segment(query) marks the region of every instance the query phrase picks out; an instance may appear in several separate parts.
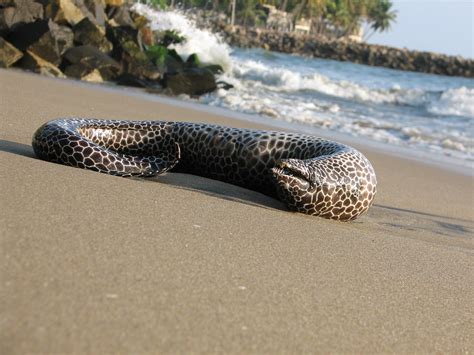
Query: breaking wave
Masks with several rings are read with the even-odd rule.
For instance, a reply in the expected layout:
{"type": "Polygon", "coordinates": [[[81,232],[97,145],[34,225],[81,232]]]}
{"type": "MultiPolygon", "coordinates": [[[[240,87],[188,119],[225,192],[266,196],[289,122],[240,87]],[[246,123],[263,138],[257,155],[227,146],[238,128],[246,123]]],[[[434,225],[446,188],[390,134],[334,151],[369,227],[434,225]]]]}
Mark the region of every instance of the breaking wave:
{"type": "Polygon", "coordinates": [[[150,21],[152,30],[164,31],[167,30],[176,30],[187,39],[185,42],[172,46],[184,60],[193,53],[197,53],[202,62],[222,65],[225,70],[229,70],[231,66],[230,51],[230,47],[221,40],[219,36],[206,30],[199,29],[192,20],[188,19],[184,14],[178,11],[158,11],[145,4],[137,3],[133,5],[133,10],[139,14],[146,17],[150,21]]]}
{"type": "Polygon", "coordinates": [[[394,85],[390,88],[371,88],[346,80],[338,81],[317,73],[306,75],[290,69],[275,67],[252,60],[247,60],[234,63],[232,76],[237,79],[253,82],[253,86],[260,86],[270,90],[285,92],[312,91],[339,98],[381,104],[406,105],[425,108],[429,112],[440,115],[452,115],[474,118],[474,89],[463,87],[441,91],[424,90],[420,88],[403,89],[398,85],[394,85]]]}

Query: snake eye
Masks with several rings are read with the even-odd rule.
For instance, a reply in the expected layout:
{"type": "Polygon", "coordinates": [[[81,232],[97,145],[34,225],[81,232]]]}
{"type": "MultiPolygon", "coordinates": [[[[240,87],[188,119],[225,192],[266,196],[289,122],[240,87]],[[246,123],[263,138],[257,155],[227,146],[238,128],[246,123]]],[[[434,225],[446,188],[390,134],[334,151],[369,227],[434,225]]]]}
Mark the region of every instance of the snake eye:
{"type": "Polygon", "coordinates": [[[312,185],[305,172],[300,169],[296,164],[293,164],[289,161],[279,161],[276,166],[272,170],[274,176],[278,182],[283,184],[296,187],[297,186],[301,189],[307,189],[312,185]]]}

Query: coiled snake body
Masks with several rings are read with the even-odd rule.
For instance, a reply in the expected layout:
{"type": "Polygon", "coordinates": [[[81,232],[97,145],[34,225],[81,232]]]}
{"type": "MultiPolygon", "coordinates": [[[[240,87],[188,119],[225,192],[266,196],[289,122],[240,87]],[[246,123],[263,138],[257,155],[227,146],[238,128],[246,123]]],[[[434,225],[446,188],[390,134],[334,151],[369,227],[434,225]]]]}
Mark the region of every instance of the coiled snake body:
{"type": "Polygon", "coordinates": [[[371,164],[360,152],[343,144],[301,134],[224,127],[215,125],[180,122],[95,120],[87,119],[60,119],[46,123],[35,132],[32,143],[36,156],[45,160],[120,176],[153,176],[169,170],[193,174],[223,181],[261,192],[267,195],[278,198],[292,210],[316,216],[345,221],[354,219],[369,208],[376,192],[376,177],[371,164]]]}

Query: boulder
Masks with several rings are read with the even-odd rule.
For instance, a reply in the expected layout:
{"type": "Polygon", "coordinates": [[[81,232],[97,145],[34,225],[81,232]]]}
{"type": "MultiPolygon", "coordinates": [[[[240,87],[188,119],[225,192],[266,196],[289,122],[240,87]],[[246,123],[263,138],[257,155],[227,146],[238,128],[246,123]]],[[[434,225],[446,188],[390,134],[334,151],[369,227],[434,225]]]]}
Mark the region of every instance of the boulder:
{"type": "Polygon", "coordinates": [[[161,77],[161,72],[152,62],[145,52],[142,51],[137,39],[138,35],[138,31],[129,27],[119,26],[121,27],[108,27],[107,32],[107,36],[115,46],[111,56],[122,63],[122,74],[127,73],[139,79],[156,80],[161,77]]]}
{"type": "Polygon", "coordinates": [[[125,73],[121,75],[116,79],[116,83],[119,85],[135,87],[142,88],[147,88],[153,86],[157,83],[156,82],[152,82],[142,79],[136,77],[130,74],[126,73],[125,73]]]}
{"type": "Polygon", "coordinates": [[[73,27],[74,35],[74,39],[78,44],[85,45],[89,45],[93,46],[97,48],[104,53],[108,53],[112,51],[113,47],[112,43],[108,41],[105,35],[105,31],[98,26],[93,23],[89,18],[85,17],[78,23],[73,27]]]}
{"type": "Polygon", "coordinates": [[[83,79],[80,80],[91,82],[99,83],[104,82],[104,80],[101,73],[96,69],[95,69],[87,75],[81,78],[83,79]]]}
{"type": "Polygon", "coordinates": [[[43,19],[43,6],[40,4],[32,0],[14,0],[8,4],[13,4],[13,6],[6,7],[4,8],[0,8],[0,30],[11,29],[20,24],[29,23],[33,22],[38,19],[43,19]]]}
{"type": "Polygon", "coordinates": [[[132,42],[138,45],[138,30],[125,26],[115,26],[108,25],[106,28],[106,36],[109,41],[113,44],[113,52],[110,54],[117,60],[121,60],[123,49],[123,45],[128,42],[132,42]]]}
{"type": "MultiPolygon", "coordinates": [[[[168,48],[167,53],[165,58],[163,71],[165,71],[171,73],[175,73],[183,71],[185,67],[186,63],[184,63],[182,59],[177,53],[174,49],[169,49],[168,48]]],[[[194,66],[190,65],[189,68],[194,68],[194,66]]]]}
{"type": "Polygon", "coordinates": [[[49,29],[48,20],[38,20],[31,23],[19,25],[9,32],[5,39],[11,43],[17,48],[22,51],[24,51],[31,45],[39,40],[49,29]]]}
{"type": "Polygon", "coordinates": [[[91,70],[97,69],[104,80],[112,80],[118,75],[121,67],[120,64],[113,59],[96,48],[88,45],[71,48],[63,56],[66,62],[64,65],[66,68],[65,72],[68,73],[76,72],[80,69],[83,70],[88,69],[90,74],[91,70]],[[77,68],[67,69],[68,66],[73,65],[80,65],[77,68]]]}
{"type": "Polygon", "coordinates": [[[71,0],[57,0],[57,6],[54,17],[54,21],[58,23],[66,25],[67,24],[74,25],[81,21],[86,16],[82,10],[71,0]]]}
{"type": "Polygon", "coordinates": [[[105,1],[101,0],[84,0],[85,5],[89,11],[94,17],[96,21],[99,26],[104,27],[107,19],[107,16],[105,12],[105,1]]]}
{"type": "Polygon", "coordinates": [[[164,86],[170,90],[174,95],[185,94],[192,96],[197,96],[214,91],[217,87],[213,73],[207,69],[201,68],[191,68],[178,73],[165,75],[163,82],[164,86]]]}
{"type": "Polygon", "coordinates": [[[8,68],[9,67],[23,57],[23,53],[11,44],[1,37],[0,38],[0,67],[4,68],[8,68]]]}
{"type": "Polygon", "coordinates": [[[51,63],[45,60],[33,53],[29,51],[27,51],[22,59],[18,62],[18,66],[24,69],[28,70],[44,75],[52,77],[59,77],[63,78],[65,77],[61,70],[51,63]]]}
{"type": "Polygon", "coordinates": [[[55,16],[58,9],[58,7],[56,1],[46,0],[36,0],[37,2],[42,4],[44,12],[44,18],[46,19],[50,19],[48,18],[54,19],[55,16]]]}
{"type": "Polygon", "coordinates": [[[14,0],[0,0],[0,8],[4,8],[6,7],[13,6],[14,4],[14,0]]]}
{"type": "Polygon", "coordinates": [[[104,78],[99,70],[92,68],[86,64],[78,63],[79,64],[74,64],[67,67],[64,72],[67,77],[74,78],[86,81],[93,82],[103,82],[104,78]]]}
{"type": "Polygon", "coordinates": [[[47,61],[55,65],[59,65],[61,62],[61,57],[67,50],[73,46],[73,41],[74,35],[71,29],[65,26],[60,26],[50,20],[48,24],[49,31],[42,35],[37,42],[29,46],[28,50],[47,61]]]}
{"type": "MultiPolygon", "coordinates": [[[[147,57],[154,63],[159,70],[163,72],[174,73],[182,71],[186,65],[181,58],[174,49],[169,49],[163,46],[159,45],[155,45],[147,48],[146,53],[147,57]]],[[[189,68],[193,67],[192,65],[188,65],[189,68]]]]}
{"type": "Polygon", "coordinates": [[[192,53],[194,54],[189,55],[186,61],[186,66],[190,68],[193,67],[199,67],[201,63],[200,64],[200,60],[197,54],[196,53],[192,53]]]}
{"type": "Polygon", "coordinates": [[[127,26],[132,28],[136,28],[135,23],[132,18],[130,13],[130,9],[126,6],[121,6],[117,7],[113,6],[115,7],[110,7],[110,9],[108,13],[109,24],[114,27],[121,26],[127,26]]]}
{"type": "Polygon", "coordinates": [[[54,21],[60,24],[68,24],[72,26],[76,25],[86,17],[94,23],[98,25],[98,23],[93,14],[89,11],[84,2],[84,0],[56,0],[54,12],[54,21]]]}
{"type": "Polygon", "coordinates": [[[123,44],[122,60],[121,60],[123,67],[123,71],[130,74],[142,79],[154,80],[158,80],[161,76],[161,72],[157,66],[155,66],[145,53],[140,49],[138,45],[130,41],[123,44]]]}

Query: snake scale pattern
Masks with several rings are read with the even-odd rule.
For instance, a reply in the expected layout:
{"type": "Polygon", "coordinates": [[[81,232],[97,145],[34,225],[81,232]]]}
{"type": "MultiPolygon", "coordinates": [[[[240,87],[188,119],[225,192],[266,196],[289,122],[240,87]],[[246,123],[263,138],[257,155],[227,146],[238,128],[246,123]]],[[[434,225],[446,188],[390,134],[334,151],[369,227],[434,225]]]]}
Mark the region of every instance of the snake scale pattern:
{"type": "Polygon", "coordinates": [[[44,160],[119,176],[153,176],[169,170],[193,174],[226,182],[254,190],[279,199],[291,210],[326,218],[344,221],[353,220],[370,207],[376,193],[376,178],[373,168],[368,159],[355,149],[339,143],[307,135],[269,131],[233,128],[213,125],[181,122],[149,121],[125,121],[82,119],[58,119],[46,123],[37,130],[33,137],[32,145],[36,155],[44,160]]]}

